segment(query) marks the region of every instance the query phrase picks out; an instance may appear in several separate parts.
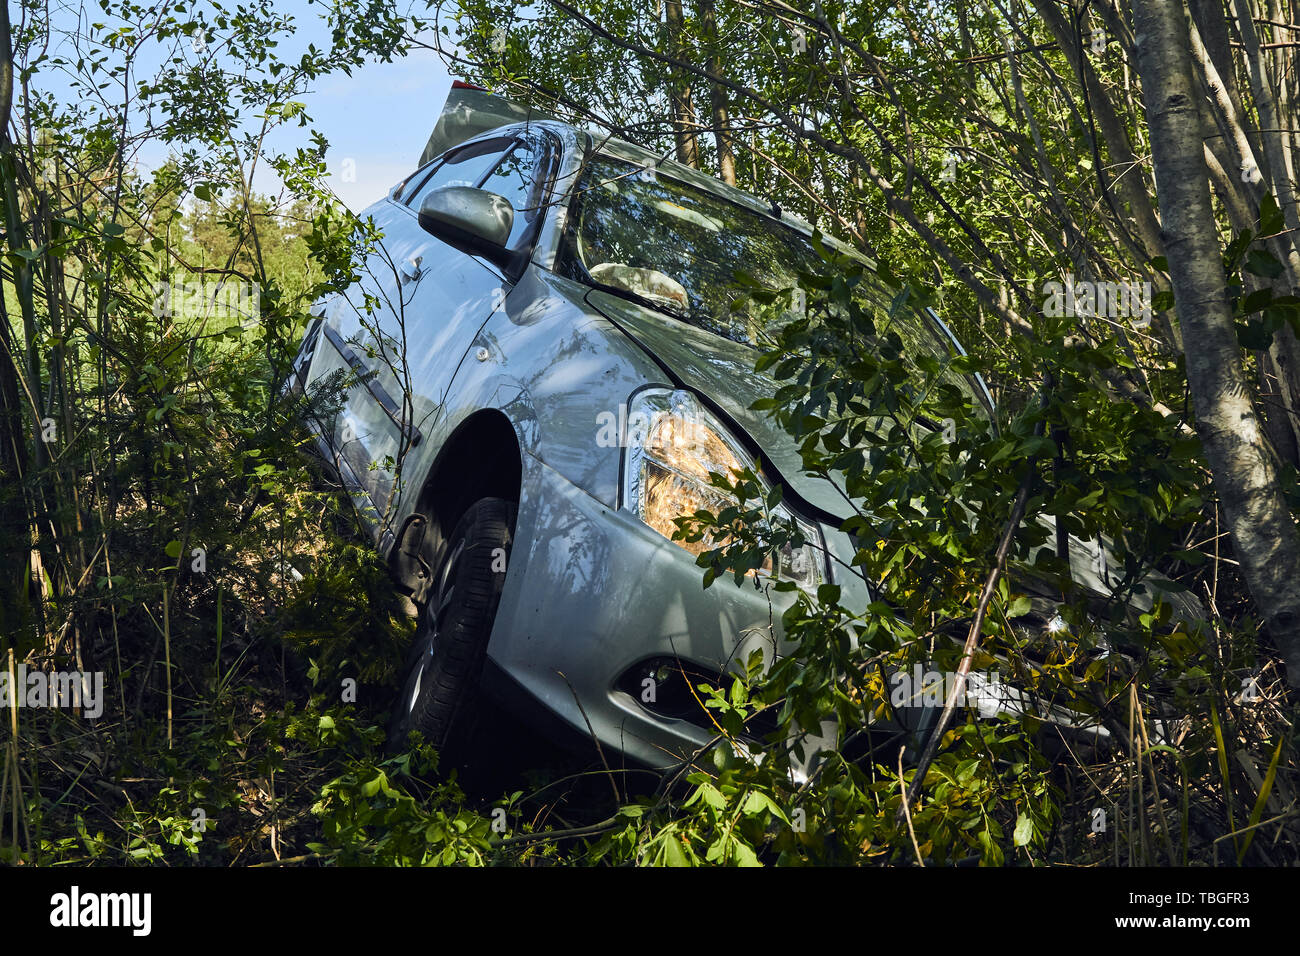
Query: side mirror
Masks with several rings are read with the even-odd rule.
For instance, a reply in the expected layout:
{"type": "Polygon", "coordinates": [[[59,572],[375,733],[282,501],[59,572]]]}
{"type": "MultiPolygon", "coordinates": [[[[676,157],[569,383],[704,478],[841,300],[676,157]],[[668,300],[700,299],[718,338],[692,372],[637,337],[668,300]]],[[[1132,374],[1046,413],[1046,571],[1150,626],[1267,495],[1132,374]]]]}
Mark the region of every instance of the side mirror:
{"type": "Polygon", "coordinates": [[[482,256],[500,265],[506,265],[512,257],[505,248],[514,224],[514,209],[505,197],[481,189],[465,186],[446,186],[430,191],[422,201],[418,216],[419,225],[432,235],[465,252],[482,256]]]}

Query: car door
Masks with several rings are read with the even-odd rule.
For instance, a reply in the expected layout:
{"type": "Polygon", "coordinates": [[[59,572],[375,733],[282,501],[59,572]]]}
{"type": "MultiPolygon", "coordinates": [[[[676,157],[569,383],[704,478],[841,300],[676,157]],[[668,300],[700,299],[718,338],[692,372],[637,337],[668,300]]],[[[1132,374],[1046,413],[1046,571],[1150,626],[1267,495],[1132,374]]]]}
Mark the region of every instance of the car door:
{"type": "Polygon", "coordinates": [[[397,482],[411,460],[421,460],[430,452],[425,439],[437,422],[453,378],[475,334],[508,293],[512,282],[496,266],[464,253],[426,233],[418,224],[418,209],[424,197],[435,188],[456,185],[477,186],[505,196],[517,210],[511,244],[526,242],[538,211],[528,208],[541,145],[537,136],[505,136],[477,141],[452,150],[397,188],[375,218],[384,235],[382,243],[367,259],[364,278],[348,297],[349,316],[340,315],[336,327],[348,365],[366,378],[351,389],[336,435],[337,446],[357,489],[368,494],[372,506],[371,523],[377,536],[390,526],[397,482]]]}
{"type": "Polygon", "coordinates": [[[393,337],[402,313],[402,231],[406,220],[386,199],[362,214],[373,219],[380,237],[360,264],[357,282],[330,301],[322,327],[313,374],[320,377],[332,373],[343,375],[347,390],[330,430],[330,448],[344,484],[357,495],[359,510],[375,530],[383,525],[398,463],[406,450],[422,440],[400,386],[405,377],[401,360],[401,341],[393,337]]]}

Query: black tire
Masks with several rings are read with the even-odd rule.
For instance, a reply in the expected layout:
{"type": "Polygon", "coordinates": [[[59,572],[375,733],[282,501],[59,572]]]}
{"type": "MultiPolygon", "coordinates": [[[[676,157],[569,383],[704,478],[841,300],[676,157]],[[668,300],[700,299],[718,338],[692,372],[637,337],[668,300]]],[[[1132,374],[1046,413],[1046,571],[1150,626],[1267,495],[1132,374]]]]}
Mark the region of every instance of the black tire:
{"type": "Polygon", "coordinates": [[[389,725],[388,751],[401,752],[407,748],[409,732],[417,729],[427,742],[443,752],[458,735],[474,702],[505,577],[504,566],[510,555],[515,505],[502,499],[484,498],[472,505],[458,523],[447,542],[426,604],[420,613],[416,638],[407,662],[402,691],[394,705],[389,725]]]}

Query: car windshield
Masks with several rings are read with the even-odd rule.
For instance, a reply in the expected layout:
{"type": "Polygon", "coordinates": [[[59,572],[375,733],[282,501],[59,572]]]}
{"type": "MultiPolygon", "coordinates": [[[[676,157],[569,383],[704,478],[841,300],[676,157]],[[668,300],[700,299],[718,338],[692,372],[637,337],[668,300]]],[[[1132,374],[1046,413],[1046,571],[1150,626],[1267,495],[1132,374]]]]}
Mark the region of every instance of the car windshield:
{"type": "MultiPolygon", "coordinates": [[[[743,290],[737,280],[742,274],[762,288],[779,291],[801,286],[799,274],[825,271],[826,263],[806,236],[753,210],[669,176],[662,171],[598,155],[588,163],[575,191],[569,235],[571,254],[582,267],[580,278],[646,304],[738,343],[755,346],[760,336],[753,311],[732,305],[743,290]]],[[[888,316],[893,294],[881,283],[862,289],[863,303],[879,316],[877,328],[897,333],[906,351],[913,355],[928,354],[946,365],[953,353],[928,321],[911,309],[888,316]]],[[[944,378],[961,388],[978,408],[982,404],[968,379],[954,373],[944,378]]]]}

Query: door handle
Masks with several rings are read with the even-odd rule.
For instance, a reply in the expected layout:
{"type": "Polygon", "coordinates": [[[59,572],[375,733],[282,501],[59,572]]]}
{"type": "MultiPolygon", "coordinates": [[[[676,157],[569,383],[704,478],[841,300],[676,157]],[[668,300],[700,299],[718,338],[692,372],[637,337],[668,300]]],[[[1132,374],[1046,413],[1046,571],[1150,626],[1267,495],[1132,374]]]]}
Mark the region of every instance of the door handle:
{"type": "Polygon", "coordinates": [[[402,275],[408,280],[413,280],[418,279],[421,273],[422,256],[414,255],[404,261],[400,268],[402,275]]]}

